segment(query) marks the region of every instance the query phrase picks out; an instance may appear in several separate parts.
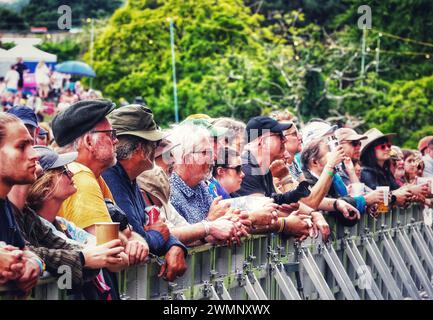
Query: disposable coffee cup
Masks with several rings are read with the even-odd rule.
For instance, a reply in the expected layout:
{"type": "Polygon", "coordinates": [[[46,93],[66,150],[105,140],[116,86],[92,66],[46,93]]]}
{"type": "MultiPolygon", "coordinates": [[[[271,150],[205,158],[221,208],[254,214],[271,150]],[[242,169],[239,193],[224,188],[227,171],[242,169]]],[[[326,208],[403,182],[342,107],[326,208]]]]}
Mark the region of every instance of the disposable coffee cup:
{"type": "Polygon", "coordinates": [[[381,213],[387,213],[389,210],[389,206],[388,208],[389,203],[388,202],[390,189],[389,186],[382,186],[380,187],[376,187],[376,190],[382,190],[384,193],[384,197],[382,201],[383,202],[378,203],[378,212],[381,213]]]}
{"type": "Polygon", "coordinates": [[[365,191],[365,184],[363,183],[352,183],[351,186],[351,192],[352,196],[360,196],[364,195],[365,191]]]}
{"type": "Polygon", "coordinates": [[[120,223],[116,222],[104,222],[102,223],[97,223],[95,224],[96,232],[96,239],[97,245],[100,245],[108,242],[114,240],[119,239],[119,227],[120,223]]]}

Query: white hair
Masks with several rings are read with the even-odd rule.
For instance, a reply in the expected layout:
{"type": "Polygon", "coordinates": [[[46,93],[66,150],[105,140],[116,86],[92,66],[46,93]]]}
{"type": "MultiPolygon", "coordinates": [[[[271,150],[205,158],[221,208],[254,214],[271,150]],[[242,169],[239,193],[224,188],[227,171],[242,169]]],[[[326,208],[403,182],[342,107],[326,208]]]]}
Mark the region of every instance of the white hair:
{"type": "MultiPolygon", "coordinates": [[[[91,131],[87,131],[89,132],[86,132],[66,145],[62,147],[56,147],[55,150],[57,153],[61,154],[63,153],[74,152],[78,151],[79,147],[82,143],[84,139],[84,137],[91,131]]],[[[95,135],[91,135],[92,142],[95,144],[97,143],[98,137],[95,135]]]]}
{"type": "Polygon", "coordinates": [[[182,164],[184,161],[184,156],[189,154],[202,145],[204,139],[208,139],[210,142],[210,135],[207,129],[203,127],[198,125],[186,124],[182,124],[173,128],[170,134],[170,140],[174,144],[180,144],[172,150],[173,155],[175,159],[176,164],[182,164]]]}

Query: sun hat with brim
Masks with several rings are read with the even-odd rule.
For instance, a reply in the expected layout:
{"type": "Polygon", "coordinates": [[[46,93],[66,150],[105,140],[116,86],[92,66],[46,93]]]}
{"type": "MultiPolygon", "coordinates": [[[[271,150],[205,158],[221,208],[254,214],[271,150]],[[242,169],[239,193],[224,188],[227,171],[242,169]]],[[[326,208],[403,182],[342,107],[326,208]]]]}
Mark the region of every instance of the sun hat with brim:
{"type": "Polygon", "coordinates": [[[302,138],[304,146],[308,145],[309,143],[315,139],[321,138],[334,133],[338,128],[338,126],[336,125],[331,125],[325,122],[319,121],[313,121],[305,126],[302,130],[302,138]]]}
{"type": "Polygon", "coordinates": [[[418,144],[418,149],[421,153],[422,152],[428,147],[429,143],[430,145],[433,141],[433,136],[426,136],[421,139],[418,144]]]}
{"type": "Polygon", "coordinates": [[[143,139],[151,141],[159,141],[164,138],[164,134],[157,125],[154,120],[154,117],[151,109],[142,105],[134,104],[131,104],[115,110],[109,115],[109,120],[112,126],[116,131],[117,136],[128,135],[136,136],[143,139]]]}
{"type": "Polygon", "coordinates": [[[78,155],[78,152],[74,152],[59,154],[53,150],[48,147],[44,146],[34,146],[35,151],[39,154],[39,163],[43,169],[43,171],[59,168],[64,166],[75,161],[78,155]]]}
{"type": "Polygon", "coordinates": [[[200,113],[196,114],[193,114],[188,116],[185,120],[194,120],[201,119],[210,120],[212,119],[209,115],[200,113]]]}
{"type": "Polygon", "coordinates": [[[227,133],[228,129],[226,128],[216,126],[212,125],[207,119],[200,118],[202,119],[188,119],[184,120],[181,124],[189,124],[194,125],[201,126],[208,130],[209,134],[213,137],[219,138],[219,137],[223,136],[227,133]]]}
{"type": "Polygon", "coordinates": [[[361,135],[359,134],[354,130],[350,128],[340,128],[335,131],[335,135],[339,141],[357,141],[364,140],[368,138],[366,135],[361,135]]]}
{"type": "Polygon", "coordinates": [[[390,139],[396,136],[396,133],[392,133],[384,134],[379,130],[375,128],[371,128],[373,129],[370,129],[363,134],[367,136],[367,139],[361,141],[361,151],[360,149],[361,156],[365,150],[373,143],[378,140],[382,138],[388,138],[390,139]]]}

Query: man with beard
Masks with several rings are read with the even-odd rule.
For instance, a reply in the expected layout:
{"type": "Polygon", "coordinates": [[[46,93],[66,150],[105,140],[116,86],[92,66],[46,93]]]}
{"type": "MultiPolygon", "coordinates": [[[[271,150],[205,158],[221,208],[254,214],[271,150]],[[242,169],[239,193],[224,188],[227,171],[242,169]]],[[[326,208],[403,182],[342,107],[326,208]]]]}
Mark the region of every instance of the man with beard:
{"type": "Polygon", "coordinates": [[[359,182],[359,179],[356,175],[353,164],[353,159],[359,159],[361,146],[361,141],[367,139],[367,136],[363,135],[359,135],[356,131],[350,128],[341,128],[335,131],[335,135],[343,149],[346,157],[344,161],[343,160],[342,170],[339,171],[339,174],[346,186],[347,184],[359,182]]]}
{"type": "MultiPolygon", "coordinates": [[[[73,180],[77,189],[76,193],[64,201],[58,214],[90,233],[95,234],[95,223],[106,222],[112,222],[105,200],[115,201],[107,185],[101,175],[104,170],[116,164],[116,146],[118,142],[115,131],[106,117],[115,107],[115,104],[108,100],[83,100],[58,113],[52,121],[53,135],[62,152],[78,151],[78,156],[76,161],[68,165],[69,170],[74,173],[73,180]]],[[[148,254],[148,245],[141,236],[125,227],[122,233],[127,239],[125,250],[131,264],[143,262],[148,254]]]]}
{"type": "Polygon", "coordinates": [[[163,137],[163,133],[159,129],[153,119],[153,114],[149,108],[137,104],[125,106],[114,111],[110,116],[110,122],[117,131],[119,142],[117,146],[117,163],[102,174],[113,194],[117,204],[126,214],[135,231],[146,238],[151,252],[159,256],[165,255],[165,261],[159,275],[171,282],[186,271],[185,257],[187,253],[186,247],[171,234],[166,224],[156,218],[156,212],[151,209],[150,203],[146,204],[138,186],[136,178],[143,172],[152,169],[154,165],[155,149],[163,137]]]}

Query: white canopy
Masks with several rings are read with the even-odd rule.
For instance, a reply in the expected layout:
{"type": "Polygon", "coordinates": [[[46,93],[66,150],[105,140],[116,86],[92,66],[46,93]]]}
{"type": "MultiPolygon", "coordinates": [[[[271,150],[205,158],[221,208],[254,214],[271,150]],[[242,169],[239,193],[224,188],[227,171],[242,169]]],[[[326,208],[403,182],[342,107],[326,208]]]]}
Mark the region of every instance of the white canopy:
{"type": "Polygon", "coordinates": [[[41,50],[31,45],[26,44],[22,44],[14,47],[10,49],[5,52],[0,52],[0,60],[17,60],[15,58],[22,57],[25,62],[38,62],[42,60],[46,62],[57,62],[57,56],[41,50]]]}

